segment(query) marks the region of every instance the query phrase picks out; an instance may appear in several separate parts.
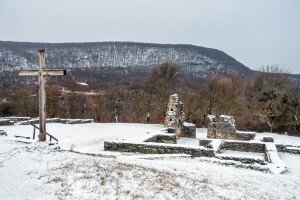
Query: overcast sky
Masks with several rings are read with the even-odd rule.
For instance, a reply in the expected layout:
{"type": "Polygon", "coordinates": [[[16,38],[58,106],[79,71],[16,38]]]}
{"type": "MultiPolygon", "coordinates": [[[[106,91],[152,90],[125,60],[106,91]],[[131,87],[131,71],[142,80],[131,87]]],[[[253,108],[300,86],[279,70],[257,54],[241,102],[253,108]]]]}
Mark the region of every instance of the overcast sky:
{"type": "Polygon", "coordinates": [[[300,73],[300,0],[294,0],[172,0],[0,0],[0,40],[9,41],[54,42],[67,42],[128,41],[177,44],[178,43],[191,44],[219,49],[225,52],[252,69],[256,69],[266,65],[278,65],[295,73],[300,73]]]}

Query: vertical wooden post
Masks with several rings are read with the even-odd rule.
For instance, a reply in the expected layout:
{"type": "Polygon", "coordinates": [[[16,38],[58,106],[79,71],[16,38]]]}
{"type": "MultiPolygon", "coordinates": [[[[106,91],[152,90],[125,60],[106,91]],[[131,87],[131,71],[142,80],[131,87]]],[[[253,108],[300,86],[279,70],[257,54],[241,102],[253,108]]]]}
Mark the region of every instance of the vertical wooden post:
{"type": "Polygon", "coordinates": [[[39,137],[38,135],[39,141],[45,141],[46,139],[46,97],[45,86],[44,75],[43,71],[45,67],[45,51],[44,49],[40,49],[39,51],[38,49],[39,55],[39,69],[38,73],[39,91],[39,137]]]}

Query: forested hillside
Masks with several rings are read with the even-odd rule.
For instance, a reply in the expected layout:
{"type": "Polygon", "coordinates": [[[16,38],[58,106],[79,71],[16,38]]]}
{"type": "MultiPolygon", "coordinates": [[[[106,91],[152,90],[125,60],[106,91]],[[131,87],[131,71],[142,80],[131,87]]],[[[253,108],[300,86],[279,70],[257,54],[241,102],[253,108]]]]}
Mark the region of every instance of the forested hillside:
{"type": "Polygon", "coordinates": [[[204,79],[214,75],[226,75],[234,72],[244,76],[251,74],[251,70],[224,52],[214,49],[190,45],[153,44],[145,43],[121,42],[80,43],[35,43],[13,42],[6,42],[0,41],[0,72],[1,80],[9,82],[21,80],[17,76],[17,71],[24,69],[37,69],[37,51],[40,47],[46,49],[47,56],[46,63],[48,68],[61,67],[67,69],[69,73],[83,81],[89,83],[96,83],[114,80],[124,79],[126,81],[143,80],[147,75],[153,66],[158,65],[167,61],[176,64],[181,75],[190,79],[204,79]]]}

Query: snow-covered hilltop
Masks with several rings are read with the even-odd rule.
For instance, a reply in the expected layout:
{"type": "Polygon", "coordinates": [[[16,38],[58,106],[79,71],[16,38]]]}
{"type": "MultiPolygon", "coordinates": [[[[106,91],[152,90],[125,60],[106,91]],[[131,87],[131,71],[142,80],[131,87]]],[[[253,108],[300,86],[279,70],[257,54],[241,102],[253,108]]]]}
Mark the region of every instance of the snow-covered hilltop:
{"type": "Polygon", "coordinates": [[[37,57],[36,53],[38,48],[45,48],[47,53],[47,67],[63,67],[73,71],[77,69],[88,71],[101,71],[101,73],[124,74],[139,74],[147,73],[151,66],[159,64],[165,61],[169,61],[177,64],[182,75],[194,78],[205,78],[213,74],[227,74],[231,72],[236,72],[243,75],[248,75],[251,70],[228,55],[221,51],[213,49],[190,45],[153,44],[145,43],[121,42],[76,43],[42,43],[8,42],[0,41],[0,72],[11,72],[22,69],[31,69],[36,68],[37,62],[37,57]]]}

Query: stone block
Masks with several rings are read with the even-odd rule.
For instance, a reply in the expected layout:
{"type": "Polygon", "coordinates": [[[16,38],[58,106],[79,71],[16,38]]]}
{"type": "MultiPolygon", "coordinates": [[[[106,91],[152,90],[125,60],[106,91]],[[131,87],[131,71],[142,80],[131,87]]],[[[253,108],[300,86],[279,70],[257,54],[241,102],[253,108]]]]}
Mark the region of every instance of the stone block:
{"type": "Polygon", "coordinates": [[[179,136],[183,137],[196,138],[196,125],[191,123],[184,122],[182,125],[181,131],[181,135],[179,136]]]}
{"type": "Polygon", "coordinates": [[[263,140],[261,141],[266,142],[274,142],[274,137],[263,137],[263,140]]]}

